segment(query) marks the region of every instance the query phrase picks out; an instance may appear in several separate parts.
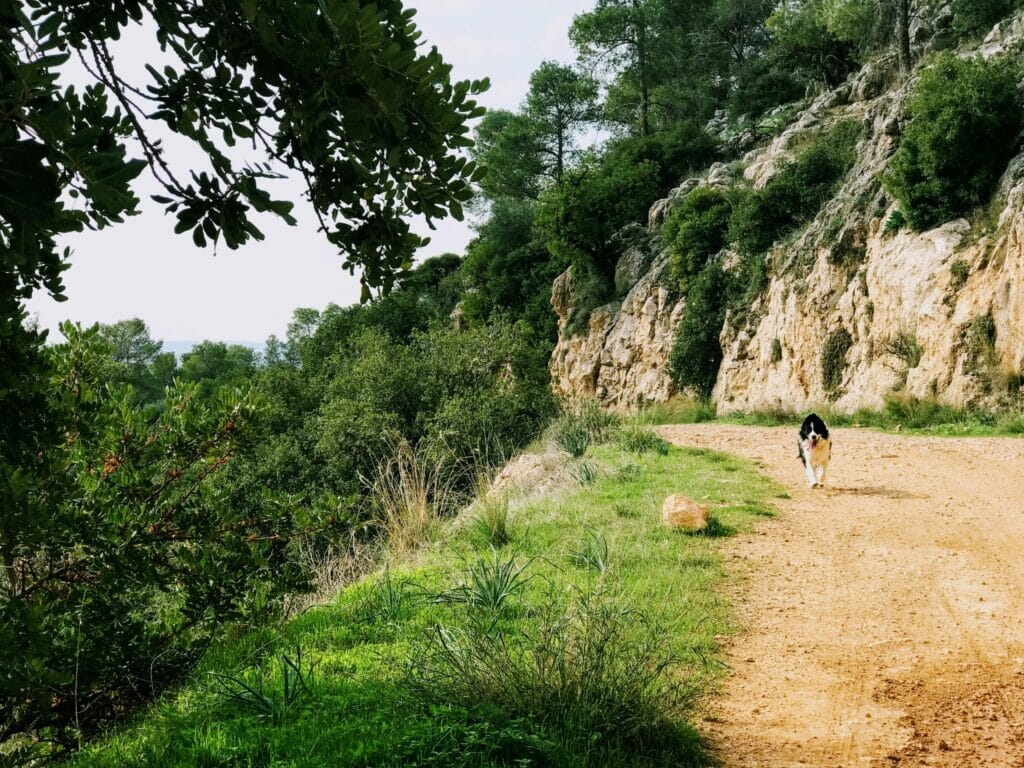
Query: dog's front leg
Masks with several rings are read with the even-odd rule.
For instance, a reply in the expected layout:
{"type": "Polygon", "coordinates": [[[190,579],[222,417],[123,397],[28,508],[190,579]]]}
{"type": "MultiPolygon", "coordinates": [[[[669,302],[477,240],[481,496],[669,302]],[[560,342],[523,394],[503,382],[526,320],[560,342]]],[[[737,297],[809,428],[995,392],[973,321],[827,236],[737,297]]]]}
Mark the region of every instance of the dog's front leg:
{"type": "Polygon", "coordinates": [[[812,488],[816,486],[818,482],[817,477],[810,461],[805,459],[805,469],[808,480],[809,487],[812,488]]]}
{"type": "Polygon", "coordinates": [[[822,486],[825,484],[827,471],[827,464],[822,464],[818,466],[817,477],[817,484],[822,486]]]}

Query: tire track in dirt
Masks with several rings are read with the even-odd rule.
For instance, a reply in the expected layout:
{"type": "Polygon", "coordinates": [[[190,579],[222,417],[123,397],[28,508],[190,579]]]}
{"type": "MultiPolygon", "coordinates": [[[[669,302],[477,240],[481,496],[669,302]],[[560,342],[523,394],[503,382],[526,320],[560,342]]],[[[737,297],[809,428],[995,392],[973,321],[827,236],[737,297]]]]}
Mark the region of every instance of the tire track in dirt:
{"type": "Polygon", "coordinates": [[[1024,440],[1005,438],[919,438],[850,429],[835,429],[829,488],[807,490],[792,429],[702,424],[662,426],[661,433],[674,443],[726,451],[755,461],[792,496],[777,501],[778,517],[727,544],[737,578],[733,594],[743,632],[729,641],[726,650],[731,671],[721,696],[712,701],[704,729],[726,768],[938,766],[1024,768],[1024,440]]]}

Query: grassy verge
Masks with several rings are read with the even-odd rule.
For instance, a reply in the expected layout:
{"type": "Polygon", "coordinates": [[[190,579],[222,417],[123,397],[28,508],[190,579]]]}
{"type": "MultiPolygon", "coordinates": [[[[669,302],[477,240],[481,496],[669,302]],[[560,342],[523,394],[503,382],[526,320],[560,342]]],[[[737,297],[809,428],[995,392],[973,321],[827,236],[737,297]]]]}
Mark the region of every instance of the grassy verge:
{"type": "MultiPolygon", "coordinates": [[[[860,409],[852,413],[841,413],[825,407],[816,410],[831,426],[871,428],[886,431],[898,431],[914,434],[942,436],[1024,436],[1024,409],[1012,409],[1000,412],[983,409],[960,408],[944,404],[932,399],[921,399],[902,397],[889,397],[882,410],[860,409]]],[[[779,410],[756,411],[747,413],[734,413],[718,417],[712,404],[680,399],[653,406],[641,414],[639,421],[646,424],[691,423],[711,421],[757,426],[796,426],[806,414],[779,410]]]]}
{"type": "Polygon", "coordinates": [[[77,766],[289,766],[706,765],[701,742],[686,722],[698,699],[722,673],[716,659],[720,637],[732,630],[719,539],[771,513],[768,500],[780,491],[739,459],[701,450],[653,449],[643,453],[605,444],[587,451],[581,484],[559,495],[520,505],[482,501],[403,569],[394,568],[343,591],[333,604],[308,611],[280,629],[247,635],[210,652],[188,685],[158,703],[129,726],[86,748],[72,763],[77,766]],[[664,529],[659,520],[663,497],[676,491],[712,505],[713,523],[705,534],[689,535],[664,529]]]}

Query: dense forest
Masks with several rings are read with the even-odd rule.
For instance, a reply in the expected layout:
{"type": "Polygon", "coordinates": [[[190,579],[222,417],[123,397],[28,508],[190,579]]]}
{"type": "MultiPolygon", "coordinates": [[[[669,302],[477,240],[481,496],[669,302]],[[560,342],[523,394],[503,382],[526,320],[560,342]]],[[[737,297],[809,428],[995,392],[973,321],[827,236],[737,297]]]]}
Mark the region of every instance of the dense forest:
{"type": "MultiPolygon", "coordinates": [[[[416,467],[448,490],[438,514],[449,515],[473,495],[478,479],[538,436],[560,411],[549,386],[548,359],[559,332],[550,303],[552,280],[571,267],[577,296],[565,333],[584,329],[589,311],[623,293],[615,268],[632,228],[681,180],[773,137],[808,97],[839,84],[868,61],[889,61],[896,82],[924,64],[911,105],[915,119],[882,182],[900,204],[901,226],[924,228],[983,204],[1018,143],[1018,62],[966,60],[934,51],[922,62],[922,40],[945,38],[944,49],[981,36],[1020,5],[1012,0],[599,0],[567,30],[579,60],[540,63],[518,111],[483,111],[473,99],[488,83],[454,82],[439,52],[424,48],[410,11],[399,1],[188,3],[166,0],[63,4],[46,0],[0,0],[0,360],[0,568],[0,728],[1,754],[27,762],[64,753],[182,678],[214,641],[284,616],[293,597],[313,588],[317,561],[371,548],[394,532],[380,494],[388,479],[416,467]],[[177,233],[234,248],[260,237],[259,216],[291,217],[292,202],[272,199],[265,182],[284,171],[302,175],[323,231],[364,283],[363,304],[296,309],[285,339],[269,338],[264,354],[208,340],[176,360],[137,318],[90,329],[66,324],[60,341],[29,324],[23,302],[37,289],[62,296],[63,233],[115,225],[139,209],[131,182],[147,168],[165,188],[155,201],[175,217],[177,233]],[[144,91],[132,86],[106,44],[143,19],[180,64],[150,71],[144,91]],[[467,252],[412,263],[420,239],[409,230],[409,215],[462,217],[467,210],[477,221],[467,252]],[[206,171],[171,168],[151,133],[156,123],[195,143],[209,160],[206,171]],[[63,86],[60,68],[71,55],[83,57],[96,81],[86,90],[63,86]],[[249,142],[266,156],[261,164],[239,164],[229,149],[249,142]],[[595,130],[608,139],[582,147],[595,130]]],[[[816,212],[853,164],[860,125],[845,122],[814,138],[763,189],[703,190],[669,212],[660,236],[672,255],[671,288],[690,301],[671,363],[678,384],[706,397],[715,383],[723,314],[761,291],[767,247],[816,212]],[[727,268],[715,256],[728,244],[741,258],[727,268]]]]}

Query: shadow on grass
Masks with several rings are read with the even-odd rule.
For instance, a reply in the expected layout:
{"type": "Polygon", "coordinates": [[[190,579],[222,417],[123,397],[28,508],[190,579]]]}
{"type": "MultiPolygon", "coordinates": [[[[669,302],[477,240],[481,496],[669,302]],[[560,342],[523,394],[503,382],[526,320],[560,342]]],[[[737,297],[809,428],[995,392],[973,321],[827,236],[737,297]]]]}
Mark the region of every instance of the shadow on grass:
{"type": "Polygon", "coordinates": [[[681,531],[682,535],[694,537],[713,538],[725,538],[733,535],[738,531],[735,527],[724,523],[716,517],[709,516],[706,527],[698,531],[681,531]]]}

